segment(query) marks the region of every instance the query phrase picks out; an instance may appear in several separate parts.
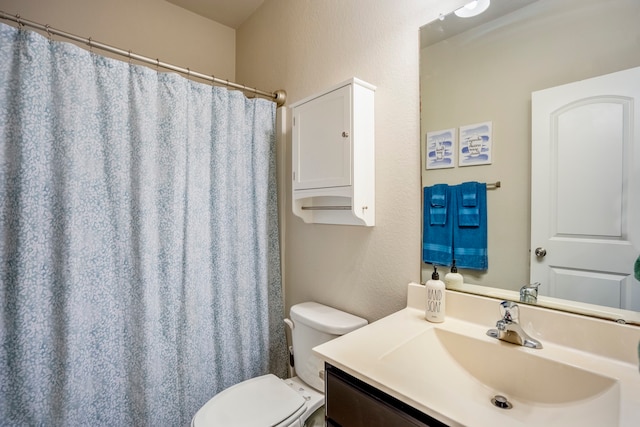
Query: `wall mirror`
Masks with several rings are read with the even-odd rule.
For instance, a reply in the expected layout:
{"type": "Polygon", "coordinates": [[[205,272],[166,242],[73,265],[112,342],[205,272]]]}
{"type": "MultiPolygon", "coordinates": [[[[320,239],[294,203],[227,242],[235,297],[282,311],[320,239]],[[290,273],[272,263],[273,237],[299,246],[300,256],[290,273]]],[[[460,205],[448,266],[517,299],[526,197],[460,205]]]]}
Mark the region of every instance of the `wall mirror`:
{"type": "MultiPolygon", "coordinates": [[[[478,17],[463,19],[450,14],[420,28],[421,45],[420,60],[422,167],[422,187],[440,183],[457,184],[467,181],[502,183],[498,189],[487,191],[489,268],[485,271],[461,270],[466,282],[459,290],[498,298],[519,300],[519,288],[530,282],[531,264],[536,262],[532,255],[531,222],[544,214],[531,204],[532,172],[532,93],[640,66],[640,2],[632,0],[492,0],[489,9],[478,17]],[[489,164],[461,166],[454,157],[451,167],[427,169],[425,142],[429,133],[452,129],[457,133],[462,126],[491,122],[492,154],[489,164]]],[[[622,308],[591,303],[588,286],[576,298],[553,296],[545,292],[543,283],[537,305],[640,325],[640,308],[640,291],[640,283],[636,280],[630,289],[615,290],[633,301],[622,308]]],[[[625,221],[623,227],[639,230],[638,216],[625,221]]],[[[428,280],[433,266],[422,262],[422,281],[428,280]]],[[[610,171],[604,163],[592,174],[603,176],[620,171],[610,171]]],[[[637,196],[627,193],[621,205],[638,204],[637,196]]],[[[628,166],[638,178],[640,164],[628,166]]],[[[635,153],[640,152],[636,135],[635,140],[635,153]]],[[[439,269],[443,274],[449,271],[447,267],[439,269]]],[[[600,203],[595,195],[592,203],[600,203]]],[[[577,250],[572,256],[581,257],[577,250]]]]}

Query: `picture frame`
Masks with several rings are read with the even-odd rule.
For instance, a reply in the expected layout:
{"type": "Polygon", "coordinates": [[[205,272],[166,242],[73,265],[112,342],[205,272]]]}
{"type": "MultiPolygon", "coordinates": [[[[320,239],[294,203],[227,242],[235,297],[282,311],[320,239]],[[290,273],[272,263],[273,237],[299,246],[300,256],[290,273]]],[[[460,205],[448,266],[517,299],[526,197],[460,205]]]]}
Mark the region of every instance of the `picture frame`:
{"type": "Polygon", "coordinates": [[[492,163],[492,121],[461,126],[459,130],[459,154],[458,159],[460,167],[467,166],[486,165],[492,163]]]}
{"type": "Polygon", "coordinates": [[[456,148],[457,138],[457,132],[455,128],[427,132],[425,139],[425,169],[436,169],[451,168],[455,167],[456,148]]]}

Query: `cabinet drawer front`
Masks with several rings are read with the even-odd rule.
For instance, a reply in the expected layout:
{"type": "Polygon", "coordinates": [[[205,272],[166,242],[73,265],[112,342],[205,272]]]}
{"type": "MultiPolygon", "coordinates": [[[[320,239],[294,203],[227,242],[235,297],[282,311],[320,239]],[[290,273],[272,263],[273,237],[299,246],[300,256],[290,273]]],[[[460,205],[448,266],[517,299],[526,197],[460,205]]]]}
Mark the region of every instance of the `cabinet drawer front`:
{"type": "Polygon", "coordinates": [[[386,427],[390,426],[399,427],[446,427],[446,425],[411,407],[378,389],[351,376],[330,365],[326,365],[326,409],[328,426],[345,427],[386,427]]]}

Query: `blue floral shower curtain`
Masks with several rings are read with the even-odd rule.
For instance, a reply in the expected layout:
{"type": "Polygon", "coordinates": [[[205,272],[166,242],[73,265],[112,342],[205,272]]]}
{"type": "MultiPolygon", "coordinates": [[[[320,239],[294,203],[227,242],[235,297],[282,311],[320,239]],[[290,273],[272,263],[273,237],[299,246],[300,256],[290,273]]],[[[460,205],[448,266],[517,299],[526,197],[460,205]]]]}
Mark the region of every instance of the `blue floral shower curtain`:
{"type": "Polygon", "coordinates": [[[179,76],[102,57],[66,43],[52,41],[36,33],[0,25],[0,425],[85,426],[186,426],[197,409],[218,391],[244,379],[269,372],[285,374],[286,347],[282,322],[283,311],[280,279],[275,184],[275,106],[270,100],[247,100],[241,93],[193,82],[179,76]]]}

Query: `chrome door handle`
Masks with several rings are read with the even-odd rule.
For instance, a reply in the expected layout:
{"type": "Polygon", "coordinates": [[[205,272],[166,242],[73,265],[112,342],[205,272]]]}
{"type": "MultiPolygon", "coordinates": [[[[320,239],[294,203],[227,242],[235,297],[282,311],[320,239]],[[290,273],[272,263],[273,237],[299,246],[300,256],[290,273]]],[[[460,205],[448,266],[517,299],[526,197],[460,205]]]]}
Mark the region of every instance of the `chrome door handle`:
{"type": "Polygon", "coordinates": [[[546,249],[542,248],[543,247],[540,247],[536,248],[534,253],[538,258],[542,258],[546,256],[547,252],[546,249]]]}

